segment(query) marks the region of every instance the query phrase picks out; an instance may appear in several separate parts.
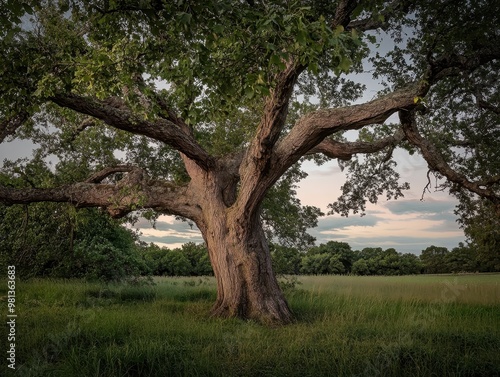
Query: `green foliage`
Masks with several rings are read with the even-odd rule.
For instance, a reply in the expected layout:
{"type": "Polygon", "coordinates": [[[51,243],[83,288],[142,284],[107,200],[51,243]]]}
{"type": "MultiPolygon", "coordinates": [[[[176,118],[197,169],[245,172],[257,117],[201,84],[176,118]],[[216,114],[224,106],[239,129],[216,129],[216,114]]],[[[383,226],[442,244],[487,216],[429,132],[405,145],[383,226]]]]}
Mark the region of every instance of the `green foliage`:
{"type": "Polygon", "coordinates": [[[420,274],[422,271],[422,266],[417,256],[410,253],[405,254],[399,253],[394,249],[392,248],[385,250],[378,248],[366,248],[356,253],[357,257],[352,266],[352,273],[356,275],[385,275],[387,276],[420,274]]]}
{"type": "Polygon", "coordinates": [[[312,206],[302,206],[300,200],[296,198],[296,193],[297,183],[307,175],[300,170],[299,166],[297,165],[288,170],[285,174],[268,192],[264,200],[261,216],[266,234],[269,240],[286,247],[294,247],[303,250],[314,243],[314,238],[307,233],[307,228],[312,228],[316,226],[318,217],[323,215],[319,208],[312,206]]]}
{"type": "Polygon", "coordinates": [[[447,267],[450,271],[454,273],[467,272],[477,272],[480,265],[478,261],[478,255],[472,247],[467,247],[461,243],[458,247],[452,249],[450,253],[446,255],[446,261],[447,267]]]}
{"type": "Polygon", "coordinates": [[[359,259],[353,263],[352,269],[352,273],[356,275],[370,275],[370,270],[368,266],[367,261],[364,259],[359,259]]]}
{"type": "Polygon", "coordinates": [[[300,270],[301,260],[302,256],[300,252],[296,248],[284,246],[272,243],[270,246],[273,269],[276,274],[283,275],[294,275],[299,274],[300,270]]]}
{"type": "Polygon", "coordinates": [[[22,278],[42,276],[67,277],[79,277],[106,281],[119,280],[147,274],[147,269],[140,258],[135,245],[135,235],[105,215],[94,209],[83,209],[76,211],[72,207],[65,204],[39,203],[25,206],[0,207],[0,212],[3,216],[0,225],[0,247],[3,264],[15,264],[22,278]]]}
{"type": "Polygon", "coordinates": [[[164,274],[168,276],[187,276],[190,271],[190,264],[188,258],[180,251],[176,249],[167,252],[164,257],[160,260],[160,264],[165,267],[164,274]]]}
{"type": "MultiPolygon", "coordinates": [[[[0,206],[0,250],[2,263],[15,264],[23,278],[43,276],[64,277],[80,277],[107,281],[120,280],[147,274],[148,270],[141,260],[136,247],[136,235],[98,209],[75,209],[72,205],[57,203],[35,203],[27,205],[0,206]]],[[[34,159],[28,162],[20,161],[13,163],[6,162],[0,180],[2,185],[13,187],[50,187],[64,180],[80,180],[86,176],[87,167],[67,161],[61,161],[54,172],[48,169],[40,154],[37,154],[34,159]]]]}
{"type": "Polygon", "coordinates": [[[497,216],[492,204],[484,200],[478,200],[463,193],[461,203],[458,207],[458,213],[460,216],[460,221],[465,233],[470,240],[470,247],[477,253],[478,265],[479,271],[496,271],[500,270],[500,217],[497,216]]]}
{"type": "Polygon", "coordinates": [[[154,276],[206,276],[213,275],[213,271],[205,244],[197,244],[189,242],[176,249],[161,248],[153,243],[141,246],[140,252],[144,261],[151,271],[154,276]]]}
{"type": "Polygon", "coordinates": [[[135,244],[136,236],[129,230],[121,226],[107,216],[86,211],[87,216],[82,215],[78,217],[75,235],[75,245],[73,253],[65,265],[56,273],[61,276],[73,276],[108,281],[115,281],[148,274],[148,269],[141,259],[135,244]]]}
{"type": "Polygon", "coordinates": [[[210,261],[207,248],[204,244],[196,244],[192,242],[188,242],[190,243],[183,244],[180,250],[186,257],[189,261],[190,265],[189,275],[194,276],[204,276],[213,275],[213,272],[210,261]]]}
{"type": "MultiPolygon", "coordinates": [[[[338,2],[324,1],[187,1],[63,0],[25,1],[3,0],[0,15],[0,119],[29,118],[15,136],[37,142],[33,161],[6,162],[2,169],[2,185],[49,187],[82,180],[103,166],[132,163],[144,169],[151,178],[184,184],[189,179],[177,152],[163,144],[115,130],[98,121],[89,124],[88,118],[46,103],[56,93],[72,93],[104,99],[121,98],[140,118],[156,119],[168,116],[157,99],[186,120],[198,141],[208,152],[218,156],[241,152],[254,135],[266,97],[292,57],[306,67],[295,88],[284,134],[304,114],[314,109],[349,105],[363,94],[366,86],[343,74],[366,72],[366,59],[369,55],[374,78],[391,90],[418,79],[425,83],[429,65],[436,67],[441,59],[454,56],[471,59],[480,49],[495,47],[500,13],[498,1],[461,1],[446,3],[425,0],[396,7],[383,28],[394,43],[389,53],[376,47],[380,37],[339,26],[333,29],[329,22],[335,17],[338,2]],[[48,167],[49,156],[56,166],[48,167]]],[[[421,133],[432,142],[454,170],[498,193],[499,159],[498,72],[500,68],[497,58],[479,68],[451,75],[434,86],[426,97],[415,99],[426,107],[417,120],[421,133]]],[[[55,205],[1,208],[0,245],[38,272],[53,268],[67,249],[78,251],[81,262],[96,272],[101,258],[112,257],[126,246],[108,234],[94,240],[77,231],[80,212],[73,214],[70,207],[55,205]],[[86,255],[86,248],[101,248],[95,256],[86,255]],[[62,246],[52,251],[49,244],[62,246]]],[[[295,196],[297,183],[306,176],[298,164],[290,169],[268,193],[261,214],[269,239],[285,247],[305,251],[315,241],[307,232],[322,214],[317,207],[303,206],[295,196]]],[[[364,213],[367,202],[375,203],[384,193],[389,200],[401,197],[408,184],[401,181],[392,157],[393,145],[368,157],[354,157],[343,164],[348,180],[342,187],[342,195],[329,209],[347,216],[351,211],[364,213]]],[[[473,250],[481,255],[478,269],[499,270],[498,212],[459,187],[447,183],[443,185],[461,200],[458,211],[473,250]]],[[[144,259],[157,271],[174,273],[203,274],[208,271],[207,258],[196,251],[172,252],[162,263],[157,250],[144,259]]],[[[389,252],[361,253],[359,269],[371,273],[409,273],[417,268],[415,260],[389,252]]],[[[308,265],[318,270],[349,274],[357,263],[350,250],[332,252],[328,249],[307,253],[308,265]]],[[[358,5],[351,18],[369,16],[376,22],[386,20],[383,12],[387,2],[373,1],[358,5]]],[[[422,260],[431,271],[457,269],[460,260],[472,269],[463,247],[450,268],[425,253],[422,260]]],[[[394,124],[361,129],[357,141],[370,142],[394,133],[394,124]]],[[[286,251],[275,249],[275,263],[284,271],[297,271],[296,255],[291,266],[283,261],[286,251]]],[[[320,164],[328,158],[310,157],[320,164]]],[[[340,132],[332,138],[347,141],[340,132]]],[[[415,147],[402,143],[413,154],[415,147]]]]}
{"type": "MultiPolygon", "coordinates": [[[[397,163],[391,159],[393,150],[389,148],[386,150],[360,157],[355,157],[350,160],[343,163],[347,169],[347,181],[341,186],[342,194],[337,201],[328,205],[330,209],[329,214],[338,213],[347,217],[350,212],[365,214],[366,205],[367,201],[374,204],[378,202],[379,198],[385,193],[387,200],[396,199],[404,196],[402,191],[410,189],[409,183],[405,182],[400,183],[400,175],[396,170],[397,163]]],[[[361,139],[366,138],[366,131],[359,134],[361,139]]]]}
{"type": "Polygon", "coordinates": [[[341,267],[339,272],[349,273],[356,255],[352,250],[349,244],[345,242],[329,241],[325,244],[320,244],[319,246],[310,248],[307,252],[308,255],[323,254],[327,254],[338,257],[338,261],[340,261],[343,266],[341,267]]]}
{"type": "Polygon", "coordinates": [[[449,252],[447,248],[443,247],[437,247],[433,245],[422,251],[420,258],[424,266],[424,271],[427,273],[432,273],[449,272],[446,263],[446,257],[449,252]]]}

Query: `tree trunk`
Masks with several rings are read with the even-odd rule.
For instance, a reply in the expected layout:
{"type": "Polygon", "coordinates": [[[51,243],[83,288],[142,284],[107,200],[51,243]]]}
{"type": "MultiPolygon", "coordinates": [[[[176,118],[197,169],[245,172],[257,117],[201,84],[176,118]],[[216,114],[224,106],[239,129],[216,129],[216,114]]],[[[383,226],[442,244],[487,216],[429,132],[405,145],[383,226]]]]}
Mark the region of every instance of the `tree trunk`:
{"type": "Polygon", "coordinates": [[[196,186],[202,193],[203,220],[197,222],[207,245],[210,258],[217,282],[217,300],[212,310],[213,316],[228,317],[236,317],[256,320],[260,322],[272,324],[284,324],[292,322],[292,314],[282,293],[272,269],[269,249],[259,216],[251,216],[239,215],[230,206],[227,195],[222,194],[220,181],[208,179],[205,175],[202,187],[196,186]]]}
{"type": "Polygon", "coordinates": [[[292,314],[272,270],[270,253],[263,229],[258,218],[253,221],[249,218],[237,219],[225,207],[218,211],[211,211],[209,216],[205,213],[207,221],[200,227],[206,241],[217,284],[217,299],[212,311],[212,315],[220,317],[236,317],[255,320],[267,324],[284,324],[292,322],[293,318],[292,314]]]}
{"type": "Polygon", "coordinates": [[[270,252],[260,219],[258,207],[250,214],[246,206],[238,206],[238,163],[232,160],[223,161],[216,171],[206,172],[185,157],[185,164],[191,177],[188,192],[193,196],[192,204],[199,208],[198,215],[192,218],[201,231],[207,246],[211,263],[217,282],[217,299],[211,313],[215,316],[228,318],[233,317],[249,319],[268,324],[284,324],[292,322],[293,317],[272,269],[270,252]]]}

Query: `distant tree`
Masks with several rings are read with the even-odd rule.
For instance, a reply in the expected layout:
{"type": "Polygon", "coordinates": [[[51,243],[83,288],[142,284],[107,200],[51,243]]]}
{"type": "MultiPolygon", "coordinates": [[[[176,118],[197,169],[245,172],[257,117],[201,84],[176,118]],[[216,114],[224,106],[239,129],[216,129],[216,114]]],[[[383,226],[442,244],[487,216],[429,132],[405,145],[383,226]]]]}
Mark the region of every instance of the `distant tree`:
{"type": "Polygon", "coordinates": [[[334,255],[338,256],[339,261],[343,264],[342,273],[350,273],[354,259],[355,255],[351,248],[349,244],[345,242],[329,241],[325,244],[320,244],[319,246],[308,249],[307,254],[309,255],[326,253],[330,255],[334,255]]]}
{"type": "Polygon", "coordinates": [[[327,274],[329,273],[329,269],[330,255],[325,253],[321,254],[306,255],[302,258],[301,267],[301,272],[304,274],[312,274],[316,275],[327,274]]]}
{"type": "Polygon", "coordinates": [[[203,244],[197,244],[193,242],[190,242],[183,244],[180,250],[187,258],[190,264],[190,268],[189,275],[196,276],[204,276],[213,275],[213,271],[210,262],[207,247],[203,244]]]}
{"type": "Polygon", "coordinates": [[[189,260],[183,252],[179,249],[174,249],[172,250],[168,250],[164,257],[162,258],[160,263],[162,267],[162,271],[165,275],[172,276],[189,276],[191,273],[191,265],[189,260]]]}
{"type": "Polygon", "coordinates": [[[439,247],[432,245],[423,250],[420,256],[420,259],[422,262],[425,273],[443,273],[450,272],[446,263],[446,257],[449,252],[447,248],[443,247],[439,247]]]}
{"type": "Polygon", "coordinates": [[[393,247],[384,251],[379,257],[375,259],[377,267],[376,270],[376,274],[381,275],[402,275],[401,268],[401,260],[400,255],[393,247]]]}
{"type": "Polygon", "coordinates": [[[340,255],[338,254],[334,254],[330,256],[329,263],[329,273],[332,274],[343,274],[347,272],[346,269],[345,265],[342,260],[340,255]]]}
{"type": "Polygon", "coordinates": [[[478,254],[470,247],[460,243],[458,247],[453,248],[445,257],[445,262],[447,271],[456,273],[461,272],[473,272],[478,271],[479,264],[478,263],[478,254]]]}
{"type": "Polygon", "coordinates": [[[353,263],[352,269],[352,273],[356,275],[368,275],[370,274],[370,270],[367,263],[365,259],[362,258],[357,260],[353,263]]]}
{"type": "Polygon", "coordinates": [[[400,256],[400,271],[401,275],[421,274],[423,270],[423,266],[421,261],[418,256],[412,253],[405,253],[400,256]]]}
{"type": "Polygon", "coordinates": [[[465,195],[462,199],[457,211],[460,216],[460,222],[469,241],[471,250],[472,249],[477,257],[479,271],[487,272],[500,271],[500,214],[495,213],[495,209],[489,201],[473,198],[465,195]]]}
{"type": "Polygon", "coordinates": [[[304,274],[312,274],[316,275],[325,274],[341,274],[345,273],[345,268],[343,264],[340,260],[339,255],[327,253],[318,254],[306,255],[302,258],[301,267],[301,272],[304,274]]]}
{"type": "Polygon", "coordinates": [[[152,275],[157,276],[165,275],[166,271],[162,264],[162,260],[165,256],[169,249],[161,248],[157,245],[153,243],[148,244],[150,245],[141,245],[139,249],[142,258],[150,270],[152,275]]]}
{"type": "Polygon", "coordinates": [[[273,267],[277,274],[290,274],[295,275],[300,273],[301,263],[302,256],[298,249],[292,247],[288,247],[275,244],[270,244],[271,255],[272,259],[273,267]]]}

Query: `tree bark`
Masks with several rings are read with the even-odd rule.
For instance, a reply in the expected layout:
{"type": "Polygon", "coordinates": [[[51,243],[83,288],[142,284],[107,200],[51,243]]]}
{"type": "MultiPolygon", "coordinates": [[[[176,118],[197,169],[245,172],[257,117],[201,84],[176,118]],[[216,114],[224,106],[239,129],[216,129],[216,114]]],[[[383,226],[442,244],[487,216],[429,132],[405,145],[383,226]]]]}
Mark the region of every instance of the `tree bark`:
{"type": "Polygon", "coordinates": [[[260,221],[251,221],[247,219],[233,219],[230,213],[224,209],[220,212],[213,212],[207,217],[208,222],[201,228],[206,242],[217,283],[217,299],[212,310],[212,315],[225,318],[236,317],[255,320],[267,324],[283,324],[290,323],[293,317],[285,298],[279,286],[272,269],[270,253],[266,239],[260,221]]]}

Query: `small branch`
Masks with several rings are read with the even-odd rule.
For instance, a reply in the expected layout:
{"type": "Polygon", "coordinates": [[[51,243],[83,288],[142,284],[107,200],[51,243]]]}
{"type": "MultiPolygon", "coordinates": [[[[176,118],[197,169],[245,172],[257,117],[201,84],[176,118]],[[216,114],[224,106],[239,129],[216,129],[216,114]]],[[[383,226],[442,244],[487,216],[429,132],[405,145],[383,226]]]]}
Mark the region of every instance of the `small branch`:
{"type": "Polygon", "coordinates": [[[338,3],[336,11],[335,16],[332,23],[332,28],[339,26],[347,27],[350,21],[351,14],[355,9],[358,5],[359,1],[357,0],[342,0],[338,3]]]}
{"type": "Polygon", "coordinates": [[[119,166],[109,167],[104,169],[94,174],[84,181],[87,183],[99,183],[106,178],[111,175],[115,173],[122,172],[130,172],[134,170],[143,170],[139,168],[134,166],[126,165],[117,165],[119,166]]]}
{"type": "Polygon", "coordinates": [[[476,50],[473,55],[469,57],[452,53],[446,53],[434,59],[429,54],[428,59],[429,66],[427,70],[426,77],[427,81],[432,84],[437,82],[445,77],[456,76],[462,72],[472,72],[481,66],[488,63],[493,60],[500,58],[500,44],[496,44],[492,41],[491,45],[481,47],[476,50]]]}
{"type": "Polygon", "coordinates": [[[478,87],[475,93],[476,101],[477,106],[482,109],[491,111],[496,114],[500,116],[500,107],[492,104],[486,101],[483,96],[479,88],[478,87]]]}
{"type": "Polygon", "coordinates": [[[77,126],[72,136],[71,137],[70,142],[73,143],[78,136],[89,127],[93,127],[97,124],[96,123],[92,118],[87,118],[81,123],[77,126]]]}
{"type": "MultiPolygon", "coordinates": [[[[398,130],[394,135],[372,142],[339,142],[334,140],[326,139],[306,153],[309,155],[321,153],[330,158],[337,158],[341,160],[350,160],[353,155],[361,153],[375,153],[389,146],[394,146],[405,138],[403,130],[398,130]]],[[[388,153],[383,162],[387,162],[390,158],[392,153],[388,153]]]]}
{"type": "Polygon", "coordinates": [[[490,186],[495,184],[500,183],[500,175],[496,175],[496,176],[490,178],[486,180],[478,181],[475,183],[479,186],[490,186]]]}
{"type": "MultiPolygon", "coordinates": [[[[162,110],[167,114],[166,119],[177,125],[181,129],[189,135],[193,135],[193,129],[186,123],[184,119],[176,114],[176,113],[156,91],[152,89],[153,95],[153,100],[159,107],[162,110]]],[[[150,100],[144,95],[140,89],[141,87],[145,87],[147,85],[142,76],[139,75],[134,78],[138,85],[136,92],[145,102],[150,100]]]]}
{"type": "Polygon", "coordinates": [[[410,6],[412,2],[401,0],[395,0],[386,5],[385,9],[380,12],[380,15],[383,16],[383,19],[374,19],[373,15],[367,18],[354,20],[348,23],[346,29],[355,29],[361,31],[366,31],[380,29],[384,29],[388,24],[390,19],[394,17],[396,11],[403,10],[407,10],[410,6]]]}
{"type": "Polygon", "coordinates": [[[4,141],[7,136],[13,135],[16,131],[29,117],[29,113],[24,111],[20,111],[19,113],[7,118],[0,122],[0,143],[4,141]]]}
{"type": "Polygon", "coordinates": [[[430,176],[431,170],[428,170],[427,173],[427,183],[424,188],[422,192],[422,195],[420,201],[423,201],[425,196],[426,191],[430,193],[431,192],[430,190],[431,184],[431,180],[430,176]]]}

